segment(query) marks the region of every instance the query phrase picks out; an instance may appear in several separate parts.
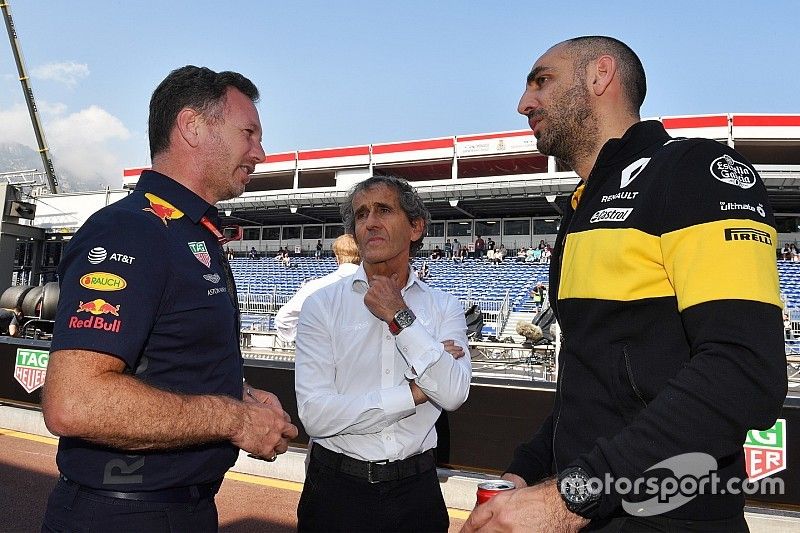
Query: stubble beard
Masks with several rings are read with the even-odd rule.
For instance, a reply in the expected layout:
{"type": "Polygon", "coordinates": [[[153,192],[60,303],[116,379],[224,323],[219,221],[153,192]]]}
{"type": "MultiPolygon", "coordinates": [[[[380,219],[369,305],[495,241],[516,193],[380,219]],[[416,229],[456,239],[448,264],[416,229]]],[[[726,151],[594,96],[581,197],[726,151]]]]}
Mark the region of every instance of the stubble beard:
{"type": "Polygon", "coordinates": [[[554,157],[573,169],[578,161],[593,153],[598,133],[597,121],[589,104],[589,96],[588,91],[584,86],[576,84],[565,92],[554,103],[545,115],[550,121],[548,129],[543,131],[537,139],[537,147],[542,154],[554,157]]]}

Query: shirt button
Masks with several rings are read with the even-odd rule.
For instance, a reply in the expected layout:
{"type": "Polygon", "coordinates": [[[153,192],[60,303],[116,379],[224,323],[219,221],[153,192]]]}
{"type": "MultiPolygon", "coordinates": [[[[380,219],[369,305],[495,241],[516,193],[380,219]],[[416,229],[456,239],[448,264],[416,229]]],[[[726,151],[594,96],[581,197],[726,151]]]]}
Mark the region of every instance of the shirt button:
{"type": "Polygon", "coordinates": [[[389,368],[388,370],[387,368],[385,371],[386,374],[389,374],[390,372],[389,368]]]}

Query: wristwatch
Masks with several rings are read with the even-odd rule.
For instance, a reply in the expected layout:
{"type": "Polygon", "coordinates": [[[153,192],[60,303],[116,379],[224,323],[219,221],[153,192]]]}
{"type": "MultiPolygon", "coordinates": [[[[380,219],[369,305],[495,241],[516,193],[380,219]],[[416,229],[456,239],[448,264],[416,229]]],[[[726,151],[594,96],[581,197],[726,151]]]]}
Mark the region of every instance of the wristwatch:
{"type": "Polygon", "coordinates": [[[599,484],[597,485],[590,484],[591,478],[587,472],[580,467],[576,466],[565,469],[558,475],[558,488],[567,508],[572,512],[586,518],[592,518],[593,514],[601,504],[602,488],[599,484]]]}
{"type": "Polygon", "coordinates": [[[408,308],[404,308],[397,312],[394,316],[391,322],[389,322],[389,329],[392,334],[395,335],[399,334],[402,330],[412,325],[416,317],[412,311],[408,308]]]}

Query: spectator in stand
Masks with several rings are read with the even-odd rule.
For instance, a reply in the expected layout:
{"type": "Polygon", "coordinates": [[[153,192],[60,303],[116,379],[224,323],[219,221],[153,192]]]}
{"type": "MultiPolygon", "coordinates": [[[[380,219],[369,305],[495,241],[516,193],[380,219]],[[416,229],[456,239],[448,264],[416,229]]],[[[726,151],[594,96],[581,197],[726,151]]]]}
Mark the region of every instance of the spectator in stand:
{"type": "Polygon", "coordinates": [[[541,310],[545,298],[546,292],[546,288],[542,282],[538,282],[536,286],[531,290],[531,296],[536,307],[538,312],[541,310]]]}
{"type": "Polygon", "coordinates": [[[437,261],[442,258],[443,255],[441,250],[439,246],[437,244],[430,256],[431,261],[432,260],[437,261]]]}
{"type": "Polygon", "coordinates": [[[547,244],[542,252],[541,257],[541,261],[546,264],[549,264],[551,256],[552,256],[552,248],[550,244],[547,244]]]}
{"type": "Polygon", "coordinates": [[[797,247],[795,243],[791,243],[789,249],[790,247],[790,260],[794,262],[797,262],[800,258],[797,247]]]}
{"type": "Polygon", "coordinates": [[[477,237],[474,243],[475,259],[481,259],[485,252],[486,246],[485,242],[481,237],[481,235],[477,235],[477,237]]]}
{"type": "Polygon", "coordinates": [[[543,250],[547,247],[547,243],[542,239],[538,245],[537,247],[539,250],[543,250]]]}
{"type": "Polygon", "coordinates": [[[452,259],[453,251],[452,244],[450,239],[447,239],[444,248],[445,257],[448,259],[452,259]]]}
{"type": "Polygon", "coordinates": [[[430,270],[427,261],[423,261],[422,265],[418,271],[417,273],[418,277],[421,281],[427,281],[430,275],[430,270]]]}
{"type": "Polygon", "coordinates": [[[256,259],[258,255],[258,253],[255,247],[253,245],[250,250],[248,254],[248,257],[251,259],[256,259]]]}
{"type": "Polygon", "coordinates": [[[360,258],[357,246],[351,234],[343,234],[333,242],[332,247],[338,266],[337,270],[323,277],[312,279],[303,285],[279,310],[275,317],[275,323],[278,337],[287,342],[293,342],[296,336],[297,326],[302,306],[307,297],[317,290],[340,280],[355,273],[360,263],[360,258]]]}
{"type": "Polygon", "coordinates": [[[499,248],[495,250],[495,259],[498,263],[502,263],[507,254],[507,251],[504,245],[501,243],[499,248]]]}
{"type": "Polygon", "coordinates": [[[785,243],[781,252],[783,261],[784,260],[788,260],[787,261],[791,259],[791,255],[789,245],[788,243],[785,243]]]}
{"type": "Polygon", "coordinates": [[[281,257],[281,262],[284,267],[288,268],[292,266],[290,254],[287,247],[283,251],[281,257]]]}
{"type": "Polygon", "coordinates": [[[528,248],[525,253],[525,262],[530,263],[534,262],[535,260],[535,255],[537,250],[538,252],[538,248],[528,248]]]}
{"type": "Polygon", "coordinates": [[[229,246],[226,250],[226,256],[229,261],[234,259],[234,253],[233,251],[229,246]]]}
{"type": "Polygon", "coordinates": [[[469,253],[468,249],[465,245],[460,248],[459,259],[460,261],[463,265],[464,260],[468,257],[469,253]]]}
{"type": "Polygon", "coordinates": [[[487,252],[493,250],[496,248],[495,243],[491,237],[488,237],[486,243],[486,248],[487,252]]]}
{"type": "Polygon", "coordinates": [[[13,308],[4,308],[0,309],[0,335],[5,335],[15,337],[20,336],[23,317],[22,309],[18,306],[13,308]]]}
{"type": "Polygon", "coordinates": [[[492,266],[495,266],[494,260],[494,256],[495,254],[493,249],[489,250],[487,250],[487,254],[486,255],[487,259],[492,266]]]}
{"type": "Polygon", "coordinates": [[[462,246],[458,239],[454,237],[452,246],[453,254],[453,261],[460,261],[463,259],[461,254],[462,250],[462,246]]]}
{"type": "Polygon", "coordinates": [[[515,262],[525,262],[527,255],[527,248],[525,247],[520,247],[517,252],[515,262]]]}
{"type": "Polygon", "coordinates": [[[321,259],[323,249],[323,245],[321,240],[318,240],[315,250],[315,257],[317,260],[321,259]]]}

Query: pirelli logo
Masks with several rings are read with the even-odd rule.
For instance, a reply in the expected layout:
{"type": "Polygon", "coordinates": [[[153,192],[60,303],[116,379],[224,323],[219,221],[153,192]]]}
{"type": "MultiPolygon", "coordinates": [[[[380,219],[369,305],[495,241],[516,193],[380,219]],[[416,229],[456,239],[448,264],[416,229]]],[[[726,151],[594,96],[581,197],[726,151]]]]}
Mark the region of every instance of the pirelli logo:
{"type": "Polygon", "coordinates": [[[770,246],[773,244],[770,234],[767,232],[751,228],[724,228],[725,241],[750,241],[759,242],[770,246]]]}

